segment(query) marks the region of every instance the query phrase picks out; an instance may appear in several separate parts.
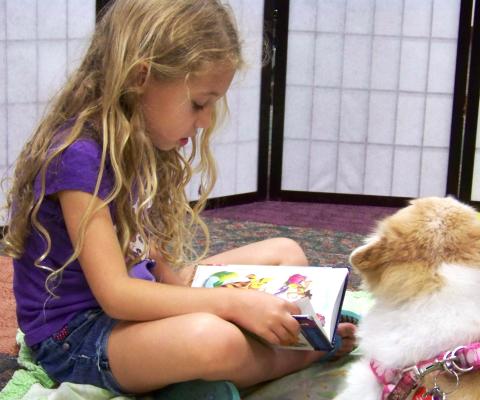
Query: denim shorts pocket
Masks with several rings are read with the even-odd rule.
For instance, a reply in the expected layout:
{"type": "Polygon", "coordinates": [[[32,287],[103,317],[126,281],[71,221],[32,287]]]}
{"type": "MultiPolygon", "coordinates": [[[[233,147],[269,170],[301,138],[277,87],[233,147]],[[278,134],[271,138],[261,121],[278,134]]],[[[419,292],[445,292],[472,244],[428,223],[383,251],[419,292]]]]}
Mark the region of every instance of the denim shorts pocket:
{"type": "Polygon", "coordinates": [[[95,322],[98,316],[102,314],[101,309],[94,309],[80,313],[49,338],[55,343],[60,346],[64,353],[67,353],[73,351],[82,343],[83,339],[90,329],[90,328],[95,322]]]}

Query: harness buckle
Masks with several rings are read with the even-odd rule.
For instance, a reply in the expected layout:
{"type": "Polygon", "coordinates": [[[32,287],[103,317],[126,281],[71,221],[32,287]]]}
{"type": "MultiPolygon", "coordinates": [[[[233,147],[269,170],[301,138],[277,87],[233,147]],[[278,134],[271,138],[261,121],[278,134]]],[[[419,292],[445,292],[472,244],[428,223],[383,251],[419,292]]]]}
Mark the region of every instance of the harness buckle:
{"type": "Polygon", "coordinates": [[[436,371],[445,369],[447,360],[443,359],[441,360],[435,359],[431,364],[426,366],[420,370],[420,377],[421,379],[430,373],[436,371]]]}

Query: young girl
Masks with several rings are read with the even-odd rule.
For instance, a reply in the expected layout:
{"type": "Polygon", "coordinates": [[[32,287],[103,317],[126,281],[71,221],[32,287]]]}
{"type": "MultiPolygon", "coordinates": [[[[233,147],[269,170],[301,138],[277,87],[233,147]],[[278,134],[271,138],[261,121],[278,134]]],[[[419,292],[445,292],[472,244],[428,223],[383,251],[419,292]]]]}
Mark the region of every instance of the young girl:
{"type": "MultiPolygon", "coordinates": [[[[217,101],[223,99],[236,70],[242,65],[239,41],[232,17],[220,0],[116,0],[99,22],[90,47],[80,67],[60,93],[18,159],[12,189],[7,199],[10,212],[9,229],[4,240],[6,252],[14,258],[14,287],[19,325],[36,359],[55,380],[97,385],[116,393],[144,393],[184,380],[228,380],[242,388],[296,371],[323,357],[325,353],[279,350],[258,341],[244,332],[251,332],[273,344],[293,343],[300,327],[291,315],[300,312],[294,304],[261,292],[222,288],[210,289],[188,287],[194,263],[286,264],[307,265],[304,253],[294,241],[280,238],[263,241],[207,258],[193,251],[192,238],[199,226],[209,236],[199,214],[216,177],[208,144],[215,124],[217,101]],[[203,177],[201,198],[193,209],[188,204],[184,189],[192,174],[191,163],[198,149],[201,156],[199,168],[203,177]],[[156,279],[140,279],[128,273],[133,267],[148,277],[151,273],[156,279]],[[192,154],[186,159],[181,148],[192,140],[192,154]],[[145,245],[137,250],[131,243],[140,241],[145,245]]],[[[342,323],[338,331],[343,340],[339,355],[352,351],[354,326],[342,323]]]]}

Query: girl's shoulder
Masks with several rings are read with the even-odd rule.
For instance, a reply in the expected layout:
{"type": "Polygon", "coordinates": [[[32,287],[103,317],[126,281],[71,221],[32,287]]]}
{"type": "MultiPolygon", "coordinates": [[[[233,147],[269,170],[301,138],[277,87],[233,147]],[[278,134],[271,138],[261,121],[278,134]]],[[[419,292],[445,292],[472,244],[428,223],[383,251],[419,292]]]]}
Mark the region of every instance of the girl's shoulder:
{"type": "Polygon", "coordinates": [[[81,137],[75,139],[71,144],[67,146],[60,157],[64,160],[66,159],[82,157],[88,158],[90,162],[94,159],[100,162],[102,154],[102,146],[98,142],[91,138],[81,137]]]}
{"type": "Polygon", "coordinates": [[[48,159],[51,155],[55,153],[54,159],[57,164],[73,158],[73,162],[81,162],[82,158],[86,158],[88,163],[92,163],[97,164],[101,162],[103,149],[100,136],[91,123],[85,123],[82,128],[80,133],[72,142],[71,134],[75,123],[75,119],[69,119],[56,129],[54,133],[47,151],[46,158],[48,159]],[[60,152],[57,151],[61,148],[60,152]]]}
{"type": "MultiPolygon", "coordinates": [[[[48,151],[56,153],[46,167],[45,174],[45,194],[52,194],[62,190],[79,190],[93,193],[95,189],[96,184],[102,165],[104,166],[102,176],[100,191],[101,198],[106,197],[113,185],[113,175],[111,171],[108,155],[103,156],[103,147],[88,127],[84,127],[80,135],[76,138],[66,147],[59,152],[55,151],[60,147],[70,140],[69,135],[73,126],[65,125],[58,129],[48,151]]],[[[38,174],[34,184],[35,198],[41,193],[42,181],[40,174],[38,174]]]]}

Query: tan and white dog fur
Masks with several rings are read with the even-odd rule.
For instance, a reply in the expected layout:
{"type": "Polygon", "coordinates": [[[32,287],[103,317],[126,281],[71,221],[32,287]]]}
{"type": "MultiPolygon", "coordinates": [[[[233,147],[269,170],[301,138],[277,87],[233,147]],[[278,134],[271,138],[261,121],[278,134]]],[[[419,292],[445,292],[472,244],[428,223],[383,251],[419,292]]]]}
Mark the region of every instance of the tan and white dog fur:
{"type": "MultiPolygon", "coordinates": [[[[451,198],[430,197],[414,200],[406,207],[380,222],[375,232],[364,245],[354,250],[350,257],[351,264],[361,275],[364,282],[375,298],[375,304],[360,323],[358,331],[359,345],[362,357],[352,365],[348,373],[344,390],[334,399],[339,400],[381,400],[382,387],[377,381],[369,366],[370,359],[375,359],[388,368],[401,369],[431,358],[444,351],[451,350],[458,346],[480,341],[480,219],[474,209],[451,198]]],[[[459,387],[447,396],[448,400],[480,400],[480,372],[469,372],[460,376],[459,387]]],[[[455,380],[445,373],[438,376],[438,385],[446,392],[455,389],[455,380]]],[[[428,388],[434,387],[431,374],[424,380],[428,388]]]]}

